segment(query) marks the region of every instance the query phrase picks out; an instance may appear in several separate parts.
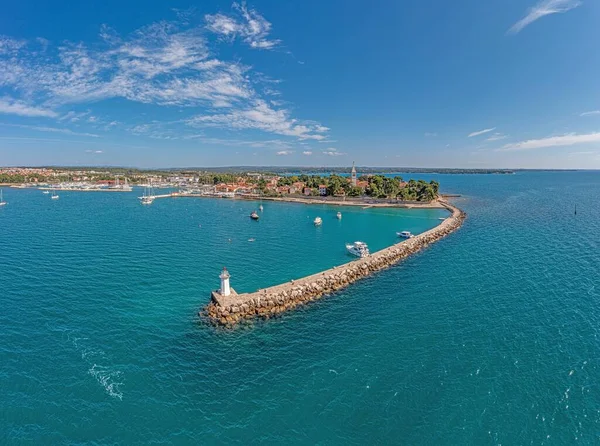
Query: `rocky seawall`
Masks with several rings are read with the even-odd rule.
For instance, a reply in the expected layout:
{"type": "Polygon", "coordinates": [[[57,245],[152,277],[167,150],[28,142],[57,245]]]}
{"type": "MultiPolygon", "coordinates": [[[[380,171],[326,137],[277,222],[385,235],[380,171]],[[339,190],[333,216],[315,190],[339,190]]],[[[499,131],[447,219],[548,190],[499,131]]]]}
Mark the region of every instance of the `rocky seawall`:
{"type": "Polygon", "coordinates": [[[414,237],[374,253],[368,257],[356,260],[313,275],[279,285],[263,289],[256,292],[226,296],[213,292],[211,302],[200,314],[207,317],[210,321],[219,325],[231,326],[243,320],[257,317],[268,318],[337,291],[375,272],[391,266],[453,232],[461,226],[466,216],[463,211],[444,201],[439,201],[453,213],[438,226],[414,237]]]}

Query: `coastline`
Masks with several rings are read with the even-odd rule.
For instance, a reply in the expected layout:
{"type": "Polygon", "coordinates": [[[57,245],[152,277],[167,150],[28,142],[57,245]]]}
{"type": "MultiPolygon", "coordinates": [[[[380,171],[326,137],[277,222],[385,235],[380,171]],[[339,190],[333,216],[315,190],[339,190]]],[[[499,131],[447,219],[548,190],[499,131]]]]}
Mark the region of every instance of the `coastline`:
{"type": "Polygon", "coordinates": [[[414,237],[378,251],[367,257],[354,260],[347,263],[315,274],[263,289],[251,293],[233,294],[229,296],[223,296],[216,292],[211,293],[211,302],[198,314],[207,317],[209,321],[217,325],[232,326],[244,320],[261,317],[266,319],[344,288],[357,281],[368,276],[377,271],[387,268],[459,229],[467,216],[462,210],[443,200],[438,200],[440,206],[449,210],[451,215],[435,227],[414,237]]]}
{"type": "Polygon", "coordinates": [[[354,199],[346,201],[342,200],[333,200],[318,198],[308,198],[287,196],[275,197],[269,197],[254,195],[240,195],[233,197],[222,197],[218,195],[196,194],[183,194],[176,192],[172,192],[171,194],[159,196],[155,198],[208,198],[237,199],[251,201],[269,201],[293,203],[312,205],[355,206],[366,208],[395,208],[418,209],[448,209],[445,200],[441,199],[433,200],[429,202],[383,201],[368,200],[362,199],[354,199]]]}

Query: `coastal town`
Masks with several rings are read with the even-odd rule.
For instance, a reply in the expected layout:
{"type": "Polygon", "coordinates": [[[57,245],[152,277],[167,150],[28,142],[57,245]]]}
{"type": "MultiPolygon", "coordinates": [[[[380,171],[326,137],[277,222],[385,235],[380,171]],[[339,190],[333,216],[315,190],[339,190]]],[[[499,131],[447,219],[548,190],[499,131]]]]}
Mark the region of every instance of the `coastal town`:
{"type": "Polygon", "coordinates": [[[116,168],[94,168],[86,169],[64,168],[28,168],[24,167],[0,168],[0,185],[19,188],[33,188],[59,190],[132,192],[134,185],[150,189],[170,189],[169,196],[209,196],[225,198],[244,197],[290,197],[352,200],[367,197],[374,199],[390,199],[403,201],[430,202],[438,196],[439,184],[435,181],[412,180],[405,181],[402,177],[380,174],[368,174],[360,175],[354,165],[345,172],[320,175],[301,173],[297,174],[287,173],[283,174],[247,171],[235,172],[183,171],[146,171],[116,168]]]}

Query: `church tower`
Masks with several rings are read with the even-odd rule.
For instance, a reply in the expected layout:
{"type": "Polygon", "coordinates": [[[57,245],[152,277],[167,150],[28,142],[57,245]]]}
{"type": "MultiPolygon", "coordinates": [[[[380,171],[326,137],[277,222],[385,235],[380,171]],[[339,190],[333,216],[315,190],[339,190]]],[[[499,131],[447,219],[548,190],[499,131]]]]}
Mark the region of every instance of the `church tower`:
{"type": "Polygon", "coordinates": [[[353,163],[351,174],[351,180],[352,186],[356,186],[357,184],[357,174],[354,162],[353,163]]]}

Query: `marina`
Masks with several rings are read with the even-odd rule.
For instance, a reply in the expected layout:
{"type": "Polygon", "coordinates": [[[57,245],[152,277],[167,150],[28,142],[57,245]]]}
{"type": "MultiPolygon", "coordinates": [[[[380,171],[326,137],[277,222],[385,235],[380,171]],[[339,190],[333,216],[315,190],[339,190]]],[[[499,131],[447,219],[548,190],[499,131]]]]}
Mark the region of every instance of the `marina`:
{"type": "Polygon", "coordinates": [[[231,327],[243,320],[258,317],[268,318],[341,289],[377,271],[384,269],[417,252],[460,228],[466,216],[463,211],[447,202],[441,202],[451,212],[450,216],[437,226],[405,241],[371,254],[364,242],[356,242],[352,245],[346,245],[348,251],[359,258],[358,260],[315,274],[251,293],[228,293],[230,273],[227,273],[227,286],[211,293],[211,302],[200,315],[205,315],[214,323],[231,327]]]}

